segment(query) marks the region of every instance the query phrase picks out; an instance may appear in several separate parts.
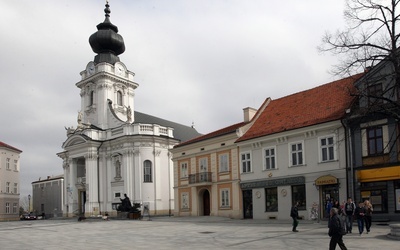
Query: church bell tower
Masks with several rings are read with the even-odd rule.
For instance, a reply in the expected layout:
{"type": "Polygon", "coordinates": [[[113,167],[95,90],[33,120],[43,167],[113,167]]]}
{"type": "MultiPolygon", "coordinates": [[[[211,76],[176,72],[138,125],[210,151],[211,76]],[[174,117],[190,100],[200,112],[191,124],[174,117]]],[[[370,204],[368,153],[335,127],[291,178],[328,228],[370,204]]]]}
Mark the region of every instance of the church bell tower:
{"type": "Polygon", "coordinates": [[[97,25],[97,31],[90,36],[89,41],[92,50],[97,54],[92,61],[88,63],[85,70],[81,72],[81,79],[76,85],[81,91],[81,110],[79,113],[78,126],[88,126],[93,125],[102,129],[108,129],[118,126],[122,123],[134,123],[133,115],[134,105],[134,91],[139,85],[133,81],[134,73],[128,70],[126,66],[120,61],[119,57],[125,50],[124,40],[118,33],[118,27],[112,24],[110,20],[110,7],[107,1],[104,9],[105,15],[105,21],[97,25]]]}

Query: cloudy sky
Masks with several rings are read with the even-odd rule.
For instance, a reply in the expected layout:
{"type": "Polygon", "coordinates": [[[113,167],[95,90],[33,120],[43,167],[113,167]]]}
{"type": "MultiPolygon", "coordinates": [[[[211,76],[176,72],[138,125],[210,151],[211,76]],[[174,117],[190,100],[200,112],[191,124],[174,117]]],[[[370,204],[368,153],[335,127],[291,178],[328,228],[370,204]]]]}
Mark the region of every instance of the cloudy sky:
{"type": "MultiPolygon", "coordinates": [[[[242,109],[246,107],[258,108],[268,96],[274,99],[336,80],[328,71],[336,61],[328,54],[319,54],[316,48],[320,43],[325,31],[333,31],[344,27],[343,12],[344,0],[284,0],[110,0],[111,22],[117,26],[125,41],[126,51],[119,58],[135,75],[135,81],[139,84],[135,97],[135,110],[186,125],[194,124],[199,133],[207,133],[243,121],[242,109]]],[[[31,192],[31,182],[50,175],[63,174],[62,161],[56,156],[66,138],[64,126],[75,126],[80,104],[79,90],[75,85],[80,79],[80,73],[95,56],[88,42],[89,35],[97,31],[96,25],[104,21],[104,0],[49,0],[35,1],[29,0],[7,1],[1,2],[0,29],[0,116],[0,140],[22,150],[21,159],[21,193],[23,197],[31,192]]]]}

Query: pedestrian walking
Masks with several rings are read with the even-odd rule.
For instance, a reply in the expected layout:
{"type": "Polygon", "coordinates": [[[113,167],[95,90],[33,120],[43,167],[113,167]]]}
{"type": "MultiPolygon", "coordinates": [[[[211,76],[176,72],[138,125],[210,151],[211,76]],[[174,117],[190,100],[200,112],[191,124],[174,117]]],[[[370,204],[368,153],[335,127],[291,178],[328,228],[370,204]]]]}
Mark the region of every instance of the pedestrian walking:
{"type": "Polygon", "coordinates": [[[354,219],[354,214],[356,206],[355,206],[354,202],[353,202],[351,197],[349,197],[345,205],[344,206],[344,211],[346,215],[346,229],[347,233],[352,233],[352,227],[354,219]]]}
{"type": "Polygon", "coordinates": [[[336,245],[339,245],[340,249],[344,250],[348,250],[347,249],[343,241],[343,236],[345,233],[345,226],[338,214],[338,209],[334,206],[330,211],[330,218],[328,228],[329,226],[329,233],[328,233],[331,238],[329,246],[329,250],[334,250],[336,249],[336,245]]]}
{"type": "Polygon", "coordinates": [[[366,211],[365,216],[365,225],[367,233],[367,235],[370,231],[371,226],[372,222],[372,215],[373,209],[372,205],[369,200],[365,200],[364,202],[364,206],[366,211]]]}
{"type": "Polygon", "coordinates": [[[297,227],[299,222],[298,221],[298,216],[299,218],[298,212],[298,208],[299,202],[296,202],[294,206],[291,209],[290,217],[291,216],[293,220],[293,226],[292,231],[294,232],[298,232],[297,227]]]}
{"type": "Polygon", "coordinates": [[[361,236],[364,230],[364,223],[366,210],[365,209],[363,201],[359,202],[359,206],[355,209],[355,216],[357,220],[357,223],[359,231],[360,236],[361,236]]]}

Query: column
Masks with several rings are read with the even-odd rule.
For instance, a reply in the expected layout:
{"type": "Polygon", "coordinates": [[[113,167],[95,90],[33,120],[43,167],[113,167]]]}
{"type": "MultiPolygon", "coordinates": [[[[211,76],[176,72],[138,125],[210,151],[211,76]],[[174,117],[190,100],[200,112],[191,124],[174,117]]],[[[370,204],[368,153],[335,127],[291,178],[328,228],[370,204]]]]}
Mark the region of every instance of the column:
{"type": "Polygon", "coordinates": [[[86,197],[85,212],[85,216],[98,215],[99,213],[98,188],[98,157],[97,148],[93,147],[88,149],[88,151],[85,157],[86,173],[86,197]]]}

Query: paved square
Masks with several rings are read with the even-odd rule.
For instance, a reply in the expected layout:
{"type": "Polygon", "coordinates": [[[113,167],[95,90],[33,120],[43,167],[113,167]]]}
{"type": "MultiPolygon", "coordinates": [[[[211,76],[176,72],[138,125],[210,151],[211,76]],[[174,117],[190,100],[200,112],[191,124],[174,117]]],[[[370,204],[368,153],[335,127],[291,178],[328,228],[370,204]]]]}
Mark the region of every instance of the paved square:
{"type": "MultiPolygon", "coordinates": [[[[238,220],[216,217],[153,217],[150,221],[146,219],[140,220],[115,220],[105,221],[98,219],[89,219],[80,223],[75,219],[0,222],[0,249],[85,249],[220,249],[324,249],[328,249],[329,241],[327,222],[314,223],[309,221],[301,221],[298,228],[300,232],[296,233],[291,232],[291,221],[242,220],[238,220]]],[[[374,223],[369,234],[358,235],[356,224],[352,234],[344,236],[344,241],[348,249],[375,249],[396,250],[400,249],[400,241],[389,239],[386,235],[391,231],[388,225],[374,223]]]]}

